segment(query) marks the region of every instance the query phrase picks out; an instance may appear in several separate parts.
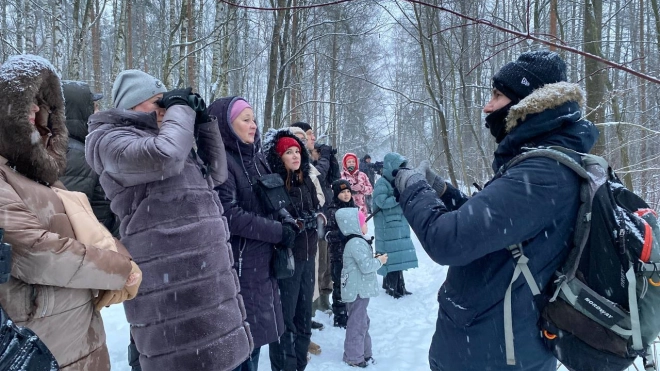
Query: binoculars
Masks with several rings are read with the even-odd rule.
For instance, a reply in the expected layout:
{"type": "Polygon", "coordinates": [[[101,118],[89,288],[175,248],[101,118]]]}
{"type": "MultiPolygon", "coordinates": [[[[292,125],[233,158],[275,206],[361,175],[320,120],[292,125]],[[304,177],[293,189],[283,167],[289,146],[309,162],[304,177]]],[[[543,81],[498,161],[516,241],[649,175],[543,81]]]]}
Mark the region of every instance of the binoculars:
{"type": "Polygon", "coordinates": [[[206,110],[206,105],[204,101],[199,94],[190,94],[188,97],[187,102],[188,100],[188,106],[192,108],[195,112],[201,112],[205,110],[206,110]]]}

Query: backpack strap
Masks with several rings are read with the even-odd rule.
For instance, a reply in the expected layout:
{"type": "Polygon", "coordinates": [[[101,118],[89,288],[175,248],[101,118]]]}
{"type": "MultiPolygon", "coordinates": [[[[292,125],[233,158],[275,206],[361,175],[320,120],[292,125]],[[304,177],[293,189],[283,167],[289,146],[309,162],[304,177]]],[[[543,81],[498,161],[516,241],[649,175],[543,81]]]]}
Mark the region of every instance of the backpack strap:
{"type": "MultiPolygon", "coordinates": [[[[516,261],[516,266],[511,280],[506,292],[504,300],[504,321],[505,347],[507,362],[508,365],[516,365],[513,337],[512,316],[512,305],[511,298],[513,285],[520,275],[522,273],[534,296],[540,295],[540,290],[527,264],[529,260],[524,254],[522,243],[506,247],[511,253],[516,261]]],[[[524,152],[516,156],[498,169],[498,171],[492,180],[499,178],[509,169],[519,163],[530,158],[539,157],[545,157],[553,159],[571,169],[582,178],[588,180],[589,175],[582,165],[575,161],[569,154],[579,154],[566,148],[567,152],[558,149],[564,147],[558,147],[554,148],[524,148],[524,152]]],[[[584,246],[589,235],[588,231],[579,237],[580,243],[584,246]]]]}
{"type": "Polygon", "coordinates": [[[506,292],[504,300],[504,322],[505,344],[507,363],[509,365],[516,365],[513,339],[512,316],[512,304],[511,297],[513,284],[522,273],[534,296],[541,294],[539,288],[527,264],[529,260],[524,254],[522,243],[518,244],[509,246],[508,249],[516,260],[516,266],[511,280],[506,292]]]}

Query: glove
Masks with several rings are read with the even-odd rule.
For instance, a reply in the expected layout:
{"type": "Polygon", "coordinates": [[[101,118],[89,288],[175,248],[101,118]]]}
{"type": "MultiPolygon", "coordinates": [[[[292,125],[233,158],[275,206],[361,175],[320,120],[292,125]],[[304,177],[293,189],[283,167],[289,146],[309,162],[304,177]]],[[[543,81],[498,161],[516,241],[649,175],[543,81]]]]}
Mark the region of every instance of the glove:
{"type": "Polygon", "coordinates": [[[427,160],[423,160],[420,164],[418,168],[420,169],[424,169],[425,177],[427,182],[436,192],[439,198],[443,195],[447,187],[446,183],[442,177],[433,171],[430,167],[430,162],[427,160]]]}
{"type": "Polygon", "coordinates": [[[319,146],[319,153],[322,158],[326,158],[329,159],[333,154],[333,148],[329,145],[324,144],[319,146]]]}
{"type": "Polygon", "coordinates": [[[280,242],[275,247],[282,248],[293,248],[294,243],[295,241],[296,233],[292,227],[286,223],[282,223],[282,237],[280,242]]]}
{"type": "Polygon", "coordinates": [[[156,102],[159,106],[168,109],[175,105],[184,105],[189,106],[188,100],[188,96],[191,95],[192,88],[188,88],[184,89],[176,89],[163,93],[163,97],[156,102]]]}
{"type": "Polygon", "coordinates": [[[404,168],[395,169],[392,173],[394,178],[393,185],[399,193],[399,194],[403,193],[404,189],[409,186],[421,180],[426,180],[426,172],[424,168],[418,167],[414,169],[404,168]]]}
{"type": "Polygon", "coordinates": [[[137,295],[142,279],[142,275],[141,271],[135,262],[131,261],[132,268],[124,288],[119,290],[105,290],[100,292],[98,296],[94,301],[95,310],[99,311],[103,308],[111,305],[121,303],[124,301],[133,299],[137,295]]]}

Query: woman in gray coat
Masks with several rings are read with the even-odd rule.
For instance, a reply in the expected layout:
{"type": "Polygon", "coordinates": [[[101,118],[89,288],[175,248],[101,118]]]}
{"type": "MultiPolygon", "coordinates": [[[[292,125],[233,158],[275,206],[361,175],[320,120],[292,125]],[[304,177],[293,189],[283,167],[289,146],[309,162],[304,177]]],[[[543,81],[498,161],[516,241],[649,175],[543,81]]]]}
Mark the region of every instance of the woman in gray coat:
{"type": "Polygon", "coordinates": [[[210,120],[205,111],[196,114],[187,104],[191,89],[167,91],[159,80],[141,71],[128,70],[119,74],[113,86],[113,101],[116,108],[98,113],[90,117],[86,149],[87,162],[100,176],[100,181],[111,203],[111,208],[121,219],[120,232],[122,241],[142,268],[144,277],[139,295],[124,307],[140,357],[142,371],[189,370],[232,370],[247,359],[253,347],[242,299],[238,292],[238,281],[228,240],[229,234],[221,203],[213,189],[227,178],[226,160],[216,120],[210,120]]]}

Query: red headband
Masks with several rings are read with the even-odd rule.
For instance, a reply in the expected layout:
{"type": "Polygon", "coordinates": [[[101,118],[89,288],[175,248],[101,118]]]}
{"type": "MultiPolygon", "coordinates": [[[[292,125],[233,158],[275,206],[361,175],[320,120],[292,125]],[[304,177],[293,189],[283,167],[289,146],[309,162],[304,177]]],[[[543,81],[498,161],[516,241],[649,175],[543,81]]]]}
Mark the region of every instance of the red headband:
{"type": "Polygon", "coordinates": [[[297,147],[301,151],[301,147],[297,140],[293,138],[289,137],[282,137],[282,138],[278,140],[277,144],[275,149],[279,156],[281,157],[288,149],[292,147],[297,147]]]}

